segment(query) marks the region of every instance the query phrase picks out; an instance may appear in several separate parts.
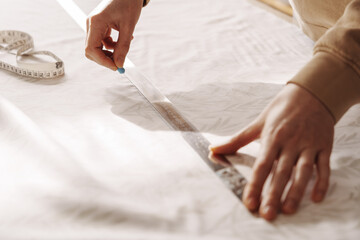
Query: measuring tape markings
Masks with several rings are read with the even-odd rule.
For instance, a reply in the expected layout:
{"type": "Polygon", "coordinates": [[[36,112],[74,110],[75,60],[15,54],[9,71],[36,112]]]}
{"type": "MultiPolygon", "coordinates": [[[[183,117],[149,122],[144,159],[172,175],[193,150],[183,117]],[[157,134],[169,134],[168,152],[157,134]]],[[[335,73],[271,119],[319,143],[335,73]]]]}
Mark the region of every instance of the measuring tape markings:
{"type": "Polygon", "coordinates": [[[0,68],[14,73],[23,76],[35,78],[52,78],[64,75],[64,64],[62,60],[50,51],[31,51],[34,47],[33,38],[28,34],[24,32],[12,30],[6,30],[4,31],[0,31],[0,50],[5,52],[9,54],[15,54],[10,51],[17,49],[16,54],[15,52],[17,65],[19,66],[15,66],[5,62],[0,61],[0,68]],[[50,63],[36,63],[32,64],[19,61],[20,57],[32,56],[35,55],[44,55],[49,56],[56,60],[56,62],[50,63]],[[1,44],[7,44],[6,47],[2,46],[1,44]]]}

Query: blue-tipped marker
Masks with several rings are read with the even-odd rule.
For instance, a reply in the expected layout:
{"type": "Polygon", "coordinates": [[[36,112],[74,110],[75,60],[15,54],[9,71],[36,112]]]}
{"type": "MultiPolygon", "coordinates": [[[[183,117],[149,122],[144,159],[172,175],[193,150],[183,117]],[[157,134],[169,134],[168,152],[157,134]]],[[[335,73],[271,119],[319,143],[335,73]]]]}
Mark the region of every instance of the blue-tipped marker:
{"type": "Polygon", "coordinates": [[[125,69],[123,68],[118,68],[117,70],[120,74],[124,74],[125,73],[125,69]]]}

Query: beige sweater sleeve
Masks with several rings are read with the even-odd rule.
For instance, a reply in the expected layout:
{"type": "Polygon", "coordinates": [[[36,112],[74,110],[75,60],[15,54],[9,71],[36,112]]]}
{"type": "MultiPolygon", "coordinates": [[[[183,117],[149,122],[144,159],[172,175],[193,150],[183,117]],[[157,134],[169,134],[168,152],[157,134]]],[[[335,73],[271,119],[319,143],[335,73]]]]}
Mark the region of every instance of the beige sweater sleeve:
{"type": "Polygon", "coordinates": [[[293,83],[301,86],[309,91],[319,99],[328,109],[332,114],[337,122],[347,110],[353,105],[360,102],[360,0],[355,0],[348,4],[343,15],[316,43],[314,49],[314,58],[288,83],[293,83]]]}

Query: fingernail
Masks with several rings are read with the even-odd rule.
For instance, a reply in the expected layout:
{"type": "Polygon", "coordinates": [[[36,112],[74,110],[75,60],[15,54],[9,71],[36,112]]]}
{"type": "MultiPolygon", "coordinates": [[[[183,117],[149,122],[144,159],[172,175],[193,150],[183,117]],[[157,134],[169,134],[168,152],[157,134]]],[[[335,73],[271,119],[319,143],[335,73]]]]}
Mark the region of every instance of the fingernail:
{"type": "Polygon", "coordinates": [[[251,210],[255,210],[257,207],[257,202],[255,198],[251,197],[245,200],[245,205],[251,210]]]}
{"type": "Polygon", "coordinates": [[[124,74],[125,73],[125,69],[123,68],[118,68],[117,70],[120,74],[124,74]]]}
{"type": "Polygon", "coordinates": [[[286,200],[283,207],[286,211],[288,213],[293,213],[296,209],[297,206],[295,205],[297,205],[295,201],[291,199],[287,200],[286,200]]]}
{"type": "MultiPolygon", "coordinates": [[[[209,151],[212,151],[218,147],[217,145],[211,145],[208,147],[209,151]]],[[[219,146],[220,146],[220,145],[219,144],[219,146]]]]}
{"type": "Polygon", "coordinates": [[[262,215],[264,215],[264,216],[267,220],[271,220],[275,218],[277,213],[276,212],[275,208],[273,206],[267,205],[269,206],[265,206],[262,211],[262,215]]]}
{"type": "Polygon", "coordinates": [[[224,145],[229,143],[229,140],[218,140],[220,141],[216,141],[216,143],[211,144],[209,147],[210,151],[211,150],[215,148],[217,148],[224,145]]]}

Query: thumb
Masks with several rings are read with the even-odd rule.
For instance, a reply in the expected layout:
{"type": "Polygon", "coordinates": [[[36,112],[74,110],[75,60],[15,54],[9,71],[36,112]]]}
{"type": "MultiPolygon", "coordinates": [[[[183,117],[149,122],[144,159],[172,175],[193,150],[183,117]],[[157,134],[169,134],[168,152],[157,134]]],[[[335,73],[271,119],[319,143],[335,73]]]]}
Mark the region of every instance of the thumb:
{"type": "Polygon", "coordinates": [[[221,144],[217,145],[211,145],[209,148],[213,153],[218,154],[231,154],[235,153],[238,149],[248,144],[256,139],[260,136],[262,129],[262,125],[260,122],[254,121],[256,122],[251,123],[237,134],[228,140],[221,144]]]}
{"type": "Polygon", "coordinates": [[[113,57],[115,65],[119,68],[122,68],[124,64],[126,56],[129,50],[131,41],[132,39],[132,34],[127,34],[121,33],[120,32],[118,41],[116,44],[114,49],[114,53],[113,57]]]}

